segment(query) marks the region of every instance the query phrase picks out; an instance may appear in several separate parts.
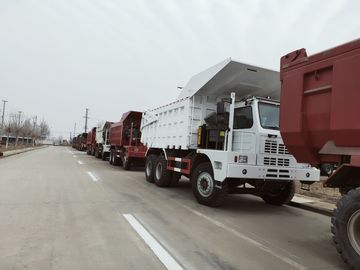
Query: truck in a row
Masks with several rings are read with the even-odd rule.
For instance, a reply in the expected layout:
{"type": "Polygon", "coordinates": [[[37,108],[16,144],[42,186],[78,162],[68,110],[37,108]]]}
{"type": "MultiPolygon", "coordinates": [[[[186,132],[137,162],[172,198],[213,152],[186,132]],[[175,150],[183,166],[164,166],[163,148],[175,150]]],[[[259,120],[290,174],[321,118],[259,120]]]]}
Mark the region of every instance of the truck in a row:
{"type": "Polygon", "coordinates": [[[360,105],[360,39],[308,57],[305,48],[289,53],[281,58],[281,97],[280,120],[281,133],[285,144],[298,161],[305,162],[318,167],[324,167],[337,168],[325,182],[325,187],[337,188],[343,196],[338,202],[331,221],[333,238],[337,250],[345,262],[353,269],[360,269],[360,105]]]}
{"type": "MultiPolygon", "coordinates": [[[[181,177],[191,180],[193,194],[199,203],[210,206],[219,206],[227,194],[250,194],[261,197],[268,204],[281,205],[290,201],[295,193],[295,181],[300,181],[304,188],[320,180],[320,169],[326,165],[336,169],[326,182],[326,186],[339,188],[344,195],[339,203],[332,219],[335,244],[343,259],[353,269],[360,269],[360,144],[360,124],[356,117],[360,115],[358,103],[360,99],[360,41],[356,41],[308,58],[304,49],[293,52],[281,58],[281,73],[228,59],[192,77],[176,100],[162,106],[142,112],[131,111],[124,114],[119,122],[108,125],[106,148],[108,152],[109,164],[122,165],[127,171],[133,165],[144,165],[145,180],[161,187],[176,186],[181,177]]],[[[96,154],[96,127],[87,134],[88,154],[96,154]]]]}

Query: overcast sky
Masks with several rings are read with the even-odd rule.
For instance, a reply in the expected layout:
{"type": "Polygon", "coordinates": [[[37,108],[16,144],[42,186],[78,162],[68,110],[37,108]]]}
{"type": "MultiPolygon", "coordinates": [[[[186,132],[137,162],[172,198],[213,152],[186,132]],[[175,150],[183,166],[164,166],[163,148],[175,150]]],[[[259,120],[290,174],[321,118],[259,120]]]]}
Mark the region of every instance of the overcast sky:
{"type": "Polygon", "coordinates": [[[85,107],[90,109],[89,127],[95,126],[101,120],[119,121],[123,112],[130,110],[143,110],[167,103],[175,99],[179,93],[177,86],[184,86],[191,76],[229,57],[247,63],[278,70],[280,56],[305,46],[309,55],[360,37],[360,1],[299,0],[293,1],[191,0],[70,0],[66,1],[44,0],[0,0],[0,99],[8,99],[7,112],[23,111],[27,116],[37,116],[48,120],[54,136],[68,136],[77,122],[77,133],[83,130],[85,107]]]}

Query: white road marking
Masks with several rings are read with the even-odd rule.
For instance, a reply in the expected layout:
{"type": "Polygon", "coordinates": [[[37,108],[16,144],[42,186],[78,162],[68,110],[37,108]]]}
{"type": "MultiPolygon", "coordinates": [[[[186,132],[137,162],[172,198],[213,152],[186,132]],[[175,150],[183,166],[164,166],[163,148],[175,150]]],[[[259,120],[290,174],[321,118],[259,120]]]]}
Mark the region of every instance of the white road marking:
{"type": "Polygon", "coordinates": [[[92,172],[88,171],[87,172],[87,173],[94,182],[97,182],[98,180],[94,174],[92,172]]]}
{"type": "Polygon", "coordinates": [[[268,247],[261,243],[243,234],[212,218],[207,216],[204,214],[198,211],[184,205],[180,205],[190,211],[196,215],[205,219],[211,223],[227,231],[257,247],[265,252],[270,254],[275,257],[292,266],[297,269],[301,270],[305,270],[308,269],[304,266],[287,257],[281,255],[272,250],[268,247]]]}
{"type": "Polygon", "coordinates": [[[182,270],[183,268],[182,266],[178,264],[178,263],[156,240],[139,222],[132,214],[123,214],[124,217],[127,221],[138,234],[150,248],[163,264],[167,269],[176,270],[182,270]]]}
{"type": "Polygon", "coordinates": [[[77,158],[77,156],[75,155],[72,156],[75,158],[77,158]]]}
{"type": "Polygon", "coordinates": [[[83,165],[84,163],[80,160],[78,160],[78,164],[83,165]]]}

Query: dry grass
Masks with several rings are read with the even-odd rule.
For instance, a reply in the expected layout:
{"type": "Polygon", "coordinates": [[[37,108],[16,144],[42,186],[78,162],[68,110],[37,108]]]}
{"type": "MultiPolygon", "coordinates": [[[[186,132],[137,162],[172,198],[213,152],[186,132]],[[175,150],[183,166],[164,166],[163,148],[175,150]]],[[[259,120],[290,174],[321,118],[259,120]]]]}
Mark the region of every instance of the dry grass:
{"type": "Polygon", "coordinates": [[[310,186],[310,191],[302,190],[301,189],[301,184],[297,182],[296,185],[296,193],[308,196],[319,198],[327,202],[334,203],[338,201],[341,196],[339,189],[335,188],[327,188],[323,187],[323,183],[325,182],[325,179],[322,179],[321,181],[310,186]]]}

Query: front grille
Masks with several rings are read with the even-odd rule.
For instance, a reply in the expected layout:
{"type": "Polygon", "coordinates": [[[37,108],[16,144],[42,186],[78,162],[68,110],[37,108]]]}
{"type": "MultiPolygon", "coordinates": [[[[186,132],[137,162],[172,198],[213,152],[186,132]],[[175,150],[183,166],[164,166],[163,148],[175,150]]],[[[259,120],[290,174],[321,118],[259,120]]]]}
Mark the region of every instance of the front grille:
{"type": "Polygon", "coordinates": [[[290,175],[289,170],[279,169],[268,169],[266,175],[266,177],[271,178],[282,179],[286,179],[290,178],[290,175]]]}
{"type": "Polygon", "coordinates": [[[289,152],[284,144],[278,144],[277,141],[271,140],[265,140],[264,153],[273,154],[285,155],[289,155],[289,152]]]}
{"type": "Polygon", "coordinates": [[[264,165],[271,166],[275,166],[288,167],[290,164],[290,160],[288,159],[282,158],[268,157],[264,157],[263,162],[264,165]]]}
{"type": "Polygon", "coordinates": [[[289,155],[289,152],[284,144],[279,144],[278,147],[278,154],[289,155]]]}
{"type": "Polygon", "coordinates": [[[277,142],[275,141],[270,140],[266,140],[265,143],[265,151],[263,152],[267,153],[276,154],[277,152],[277,142]]]}

